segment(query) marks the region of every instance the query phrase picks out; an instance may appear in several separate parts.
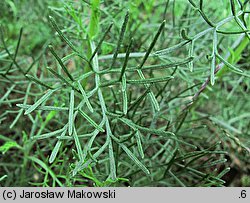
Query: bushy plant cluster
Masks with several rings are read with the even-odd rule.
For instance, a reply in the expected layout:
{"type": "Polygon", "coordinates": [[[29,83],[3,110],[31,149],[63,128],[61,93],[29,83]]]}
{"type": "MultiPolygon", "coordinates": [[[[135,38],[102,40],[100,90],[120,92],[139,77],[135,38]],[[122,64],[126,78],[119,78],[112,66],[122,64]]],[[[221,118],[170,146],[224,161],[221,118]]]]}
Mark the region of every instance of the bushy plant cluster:
{"type": "Polygon", "coordinates": [[[16,1],[4,0],[0,8],[5,12],[1,12],[0,67],[0,184],[4,186],[188,186],[249,186],[250,178],[249,174],[250,101],[249,93],[250,83],[250,62],[249,47],[250,35],[249,0],[207,0],[112,1],[88,0],[70,1],[66,0],[37,2],[29,0],[16,1]]]}

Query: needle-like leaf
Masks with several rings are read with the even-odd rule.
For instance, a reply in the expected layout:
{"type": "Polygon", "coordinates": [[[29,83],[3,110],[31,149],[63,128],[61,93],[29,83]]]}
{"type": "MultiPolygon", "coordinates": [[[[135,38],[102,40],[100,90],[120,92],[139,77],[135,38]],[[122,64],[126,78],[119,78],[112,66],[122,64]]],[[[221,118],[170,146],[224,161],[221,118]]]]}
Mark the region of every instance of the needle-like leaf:
{"type": "Polygon", "coordinates": [[[93,53],[92,54],[92,55],[89,60],[91,62],[96,54],[100,48],[105,38],[109,33],[113,25],[113,23],[111,23],[107,30],[106,30],[104,34],[100,40],[93,53]]]}
{"type": "Polygon", "coordinates": [[[94,127],[100,131],[103,132],[106,131],[95,122],[85,113],[81,110],[79,109],[80,114],[94,127]]]}
{"type": "Polygon", "coordinates": [[[72,50],[78,53],[79,53],[77,49],[70,41],[62,32],[56,22],[52,16],[49,16],[49,19],[53,27],[57,32],[62,40],[68,44],[71,48],[72,50]]]}
{"type": "Polygon", "coordinates": [[[75,128],[73,129],[74,133],[73,131],[73,136],[77,150],[77,151],[79,158],[80,163],[82,163],[84,161],[83,157],[83,153],[81,144],[79,139],[75,128]]]}
{"type": "Polygon", "coordinates": [[[63,63],[59,56],[57,55],[52,46],[52,45],[47,46],[49,47],[50,51],[56,59],[62,68],[63,70],[70,79],[72,81],[74,81],[73,77],[69,72],[66,67],[63,63]]]}
{"type": "MultiPolygon", "coordinates": [[[[62,140],[58,140],[54,148],[53,149],[49,159],[49,163],[53,163],[57,155],[62,144],[62,140]]],[[[64,137],[66,135],[67,129],[67,128],[65,129],[64,130],[60,136],[60,138],[64,137]]]]}
{"type": "Polygon", "coordinates": [[[123,76],[125,72],[125,68],[126,69],[129,58],[130,53],[132,44],[133,44],[133,37],[130,42],[126,51],[126,54],[123,65],[120,76],[119,80],[121,81],[123,76]]]}
{"type": "Polygon", "coordinates": [[[236,67],[227,61],[220,55],[217,53],[216,55],[220,61],[224,63],[227,67],[233,71],[241,73],[242,73],[244,72],[240,69],[236,67]]]}
{"type": "Polygon", "coordinates": [[[73,88],[70,92],[70,100],[69,107],[68,122],[69,125],[68,129],[69,135],[72,135],[74,126],[74,114],[73,116],[74,112],[74,92],[73,88]]]}
{"type": "Polygon", "coordinates": [[[132,84],[144,84],[153,83],[164,82],[174,78],[173,76],[168,76],[164,77],[156,78],[152,78],[137,80],[127,80],[127,83],[132,84]]]}
{"type": "Polygon", "coordinates": [[[145,54],[141,63],[139,66],[139,69],[141,69],[146,61],[148,57],[156,43],[159,37],[165,26],[165,19],[161,24],[161,25],[158,30],[155,36],[154,37],[154,38],[145,54]]]}
{"type": "Polygon", "coordinates": [[[54,88],[48,85],[41,81],[37,78],[30,75],[26,74],[26,77],[30,79],[30,80],[35,82],[36,83],[49,89],[54,89],[54,88]]]}
{"type": "Polygon", "coordinates": [[[6,72],[5,73],[6,76],[11,69],[13,65],[15,60],[16,60],[17,54],[19,49],[22,36],[23,30],[23,28],[21,28],[19,34],[19,36],[16,48],[13,59],[13,61],[10,65],[6,72]]]}
{"type": "Polygon", "coordinates": [[[116,166],[114,156],[113,148],[112,144],[112,140],[110,138],[109,145],[109,153],[110,169],[110,177],[112,180],[116,180],[116,166]]]}
{"type": "Polygon", "coordinates": [[[127,12],[125,16],[125,18],[120,31],[119,37],[116,48],[115,53],[114,53],[110,67],[110,69],[113,68],[114,65],[116,61],[120,48],[121,45],[124,37],[127,25],[129,18],[129,12],[127,12]]]}
{"type": "Polygon", "coordinates": [[[50,97],[52,93],[53,93],[58,89],[53,89],[55,90],[48,90],[46,94],[45,94],[36,102],[26,110],[24,114],[26,115],[29,114],[38,108],[38,106],[39,106],[50,97]]]}
{"type": "Polygon", "coordinates": [[[61,75],[60,75],[55,71],[52,69],[48,67],[47,66],[47,70],[48,70],[54,75],[58,78],[63,82],[69,86],[72,86],[70,87],[75,88],[68,80],[61,75]]]}
{"type": "MultiPolygon", "coordinates": [[[[66,107],[47,106],[39,106],[35,109],[39,110],[48,111],[67,111],[70,109],[66,107]]],[[[21,104],[17,104],[15,105],[23,109],[28,109],[33,105],[21,104]]]]}
{"type": "Polygon", "coordinates": [[[78,80],[78,87],[80,91],[81,92],[84,99],[88,108],[89,108],[90,112],[94,113],[93,112],[93,109],[91,104],[90,103],[88,98],[80,82],[78,80]]]}
{"type": "Polygon", "coordinates": [[[30,138],[33,140],[38,140],[45,139],[58,135],[58,134],[63,132],[64,130],[65,132],[66,127],[63,128],[55,131],[54,131],[40,135],[37,135],[30,138]]]}
{"type": "Polygon", "coordinates": [[[139,153],[142,159],[143,157],[144,159],[144,154],[141,141],[141,135],[140,131],[137,130],[135,134],[136,139],[139,153]]]}
{"type": "Polygon", "coordinates": [[[150,173],[150,171],[138,160],[135,156],[124,144],[120,143],[119,144],[121,147],[132,161],[146,174],[149,175],[150,173]]]}
{"type": "Polygon", "coordinates": [[[126,90],[127,88],[126,75],[123,75],[122,80],[122,97],[123,101],[122,99],[123,108],[123,112],[126,116],[128,109],[127,92],[126,90]]]}
{"type": "Polygon", "coordinates": [[[213,50],[212,54],[211,67],[211,75],[210,77],[211,85],[214,85],[215,81],[215,77],[216,61],[217,45],[217,35],[216,28],[214,29],[213,38],[213,50]]]}
{"type": "MultiPolygon", "coordinates": [[[[157,112],[158,110],[159,112],[160,108],[158,102],[155,96],[151,90],[150,91],[150,87],[149,84],[144,84],[147,89],[149,89],[149,93],[148,93],[150,97],[152,104],[157,112]]],[[[140,69],[137,70],[137,71],[141,79],[142,82],[144,80],[145,82],[146,79],[144,75],[140,69]]]]}

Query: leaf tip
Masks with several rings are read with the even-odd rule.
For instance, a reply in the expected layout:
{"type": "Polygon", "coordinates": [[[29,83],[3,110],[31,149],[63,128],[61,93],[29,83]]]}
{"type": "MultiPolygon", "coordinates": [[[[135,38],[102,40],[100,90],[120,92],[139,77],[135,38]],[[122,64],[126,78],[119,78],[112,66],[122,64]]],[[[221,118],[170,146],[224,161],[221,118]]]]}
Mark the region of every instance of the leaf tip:
{"type": "Polygon", "coordinates": [[[28,110],[27,112],[26,110],[24,114],[25,115],[29,114],[28,110]]]}
{"type": "Polygon", "coordinates": [[[49,162],[49,164],[52,164],[54,160],[53,161],[50,157],[49,162]]]}

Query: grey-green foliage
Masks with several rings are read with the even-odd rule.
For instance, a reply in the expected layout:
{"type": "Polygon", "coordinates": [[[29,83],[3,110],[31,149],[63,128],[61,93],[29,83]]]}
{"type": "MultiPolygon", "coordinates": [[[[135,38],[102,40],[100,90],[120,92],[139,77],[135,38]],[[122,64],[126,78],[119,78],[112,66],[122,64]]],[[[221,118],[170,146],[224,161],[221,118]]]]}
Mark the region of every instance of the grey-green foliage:
{"type": "MultiPolygon", "coordinates": [[[[99,185],[99,180],[117,185],[128,180],[128,184],[135,186],[221,186],[225,183],[223,176],[229,171],[225,157],[227,150],[220,146],[228,139],[249,153],[249,142],[244,145],[237,137],[243,130],[246,134],[244,141],[249,134],[243,125],[235,126],[212,115],[218,107],[212,103],[204,112],[196,107],[198,99],[213,98],[213,93],[221,90],[216,86],[224,82],[222,76],[217,76],[223,69],[228,68],[224,75],[229,73],[233,77],[248,79],[249,72],[244,65],[240,67],[235,66],[236,60],[232,57],[240,54],[236,47],[242,47],[242,41],[249,38],[248,1],[221,1],[227,16],[219,20],[206,11],[211,7],[203,1],[193,1],[189,0],[183,13],[178,13],[174,3],[171,13],[173,21],[170,25],[167,19],[148,17],[152,22],[154,29],[148,29],[146,22],[138,35],[146,39],[143,45],[144,52],[139,51],[143,39],[138,40],[135,26],[140,27],[140,12],[132,14],[123,9],[119,21],[111,23],[112,14],[108,12],[107,5],[103,2],[104,8],[98,8],[108,23],[96,20],[90,23],[104,24],[104,34],[100,33],[94,37],[85,30],[78,31],[73,29],[81,20],[80,8],[88,9],[88,5],[83,1],[78,10],[66,10],[73,19],[66,19],[74,25],[65,30],[53,17],[49,16],[49,21],[67,48],[66,54],[54,45],[48,47],[54,59],[35,70],[29,69],[29,75],[16,60],[17,53],[13,57],[5,43],[4,31],[1,38],[4,45],[3,55],[7,53],[12,65],[5,67],[0,71],[4,84],[12,83],[1,99],[1,106],[5,102],[9,104],[15,103],[20,109],[14,123],[21,119],[23,111],[30,123],[29,148],[26,159],[41,166],[46,173],[44,185],[51,185],[47,173],[53,178],[52,184],[65,185],[77,184],[77,180],[91,180],[94,185],[99,185]],[[50,143],[42,149],[37,149],[42,161],[28,154],[33,154],[31,146],[42,143],[50,143]],[[102,49],[108,46],[110,38],[114,53],[102,55],[102,49]],[[10,94],[18,90],[26,96],[11,100],[10,94]],[[235,35],[242,37],[236,44],[229,38],[235,35]],[[229,53],[223,44],[223,39],[233,49],[229,53]],[[11,74],[17,71],[23,75],[13,78],[11,74]],[[57,179],[57,173],[64,177],[65,182],[57,179]],[[60,168],[60,162],[67,169],[64,173],[60,168]],[[236,23],[236,31],[232,25],[226,30],[225,26],[236,23]],[[77,67],[71,67],[69,61],[74,61],[77,67]],[[20,90],[16,87],[24,84],[24,88],[20,90]],[[74,34],[67,37],[66,31],[74,34]],[[174,37],[179,32],[181,37],[174,37]],[[208,88],[211,93],[205,93],[208,88]],[[27,94],[31,100],[27,101],[27,94]],[[46,152],[47,158],[42,154],[46,152]]],[[[157,5],[138,1],[140,5],[153,12],[166,3],[162,1],[157,5]]],[[[66,14],[54,8],[54,15],[61,18],[66,14]]],[[[166,9],[158,12],[166,14],[169,2],[167,0],[166,9]]],[[[134,4],[129,1],[127,5],[134,9],[134,4]]],[[[0,118],[4,120],[7,114],[3,113],[0,118]]],[[[18,52],[19,40],[14,53],[18,52]]],[[[175,4],[181,8],[183,2],[175,4]]],[[[234,147],[228,147],[229,151],[234,147]]]]}

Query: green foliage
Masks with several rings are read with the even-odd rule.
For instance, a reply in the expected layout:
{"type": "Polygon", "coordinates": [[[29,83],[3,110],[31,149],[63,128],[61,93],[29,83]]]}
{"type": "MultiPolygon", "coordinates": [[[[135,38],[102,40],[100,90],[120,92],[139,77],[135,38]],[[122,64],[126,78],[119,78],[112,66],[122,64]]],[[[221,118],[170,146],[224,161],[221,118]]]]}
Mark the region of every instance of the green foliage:
{"type": "Polygon", "coordinates": [[[5,142],[4,145],[0,146],[0,152],[4,154],[12,148],[16,148],[14,147],[19,148],[21,147],[17,144],[18,143],[11,141],[7,141],[9,142],[5,142]]]}
{"type": "Polygon", "coordinates": [[[249,96],[249,36],[250,32],[249,5],[247,0],[226,0],[206,2],[198,0],[154,1],[66,1],[45,1],[34,6],[34,11],[29,11],[31,0],[13,1],[6,0],[2,5],[0,56],[0,83],[2,87],[0,91],[0,124],[1,136],[0,179],[1,185],[8,186],[201,186],[211,186],[248,185],[250,135],[249,110],[250,103],[249,96]],[[242,175],[240,181],[235,181],[230,168],[242,175]],[[28,14],[22,15],[26,6],[28,14]]]}
{"type": "Polygon", "coordinates": [[[88,32],[90,39],[92,39],[98,34],[99,30],[99,19],[100,13],[99,9],[100,5],[100,0],[91,0],[90,5],[91,3],[91,14],[89,26],[89,34],[88,32]]]}

